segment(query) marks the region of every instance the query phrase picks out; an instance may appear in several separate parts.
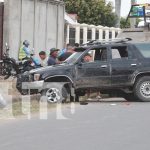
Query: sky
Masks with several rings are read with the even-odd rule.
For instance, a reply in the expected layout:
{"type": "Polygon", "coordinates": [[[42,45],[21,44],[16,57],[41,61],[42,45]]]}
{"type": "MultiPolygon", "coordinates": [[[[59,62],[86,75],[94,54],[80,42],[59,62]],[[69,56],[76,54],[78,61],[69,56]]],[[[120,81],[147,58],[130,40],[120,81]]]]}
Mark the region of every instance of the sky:
{"type": "MultiPolygon", "coordinates": [[[[121,15],[122,17],[126,17],[128,14],[130,10],[131,4],[131,0],[121,0],[121,4],[122,2],[121,7],[121,15]]],[[[137,0],[137,3],[141,3],[139,4],[144,3],[150,3],[150,0],[137,0]]],[[[114,3],[115,5],[115,0],[108,0],[106,1],[110,1],[114,3]]]]}

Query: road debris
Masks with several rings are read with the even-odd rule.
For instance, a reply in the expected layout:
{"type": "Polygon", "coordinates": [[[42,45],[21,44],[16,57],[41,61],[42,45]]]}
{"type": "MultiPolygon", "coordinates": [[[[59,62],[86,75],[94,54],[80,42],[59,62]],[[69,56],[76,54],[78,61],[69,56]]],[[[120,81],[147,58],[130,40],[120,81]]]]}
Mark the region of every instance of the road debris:
{"type": "Polygon", "coordinates": [[[116,106],[118,104],[113,103],[109,105],[113,106],[116,106]]]}

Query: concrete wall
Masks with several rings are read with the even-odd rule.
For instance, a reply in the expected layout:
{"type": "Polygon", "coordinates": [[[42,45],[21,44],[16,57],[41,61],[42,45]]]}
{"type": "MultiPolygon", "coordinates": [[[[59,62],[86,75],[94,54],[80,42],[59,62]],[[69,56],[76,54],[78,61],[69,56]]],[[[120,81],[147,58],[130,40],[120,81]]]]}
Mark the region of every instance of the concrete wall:
{"type": "Polygon", "coordinates": [[[4,5],[4,35],[3,37],[4,41],[3,43],[7,42],[10,46],[10,55],[15,58],[17,59],[18,57],[18,51],[22,42],[25,40],[29,40],[31,45],[30,44],[31,49],[34,48],[37,55],[39,51],[44,50],[48,50],[53,47],[62,48],[64,44],[64,15],[65,7],[63,2],[62,1],[50,0],[5,0],[4,5]]]}

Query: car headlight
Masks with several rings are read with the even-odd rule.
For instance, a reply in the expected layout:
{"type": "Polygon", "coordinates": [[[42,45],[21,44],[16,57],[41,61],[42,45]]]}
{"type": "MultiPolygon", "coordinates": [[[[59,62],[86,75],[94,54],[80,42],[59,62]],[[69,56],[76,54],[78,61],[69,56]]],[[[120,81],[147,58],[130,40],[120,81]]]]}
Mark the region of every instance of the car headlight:
{"type": "Polygon", "coordinates": [[[40,79],[40,74],[34,74],[34,81],[39,81],[40,79]]]}

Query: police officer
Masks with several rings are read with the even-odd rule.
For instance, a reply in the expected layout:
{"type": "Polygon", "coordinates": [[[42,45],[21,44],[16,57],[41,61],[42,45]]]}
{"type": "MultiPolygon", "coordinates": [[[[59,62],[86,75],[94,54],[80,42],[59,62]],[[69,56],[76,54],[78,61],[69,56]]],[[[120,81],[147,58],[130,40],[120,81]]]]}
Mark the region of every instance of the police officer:
{"type": "Polygon", "coordinates": [[[23,60],[27,58],[30,58],[30,54],[31,52],[29,48],[30,43],[26,40],[23,42],[23,46],[20,48],[19,55],[19,60],[23,60]]]}

